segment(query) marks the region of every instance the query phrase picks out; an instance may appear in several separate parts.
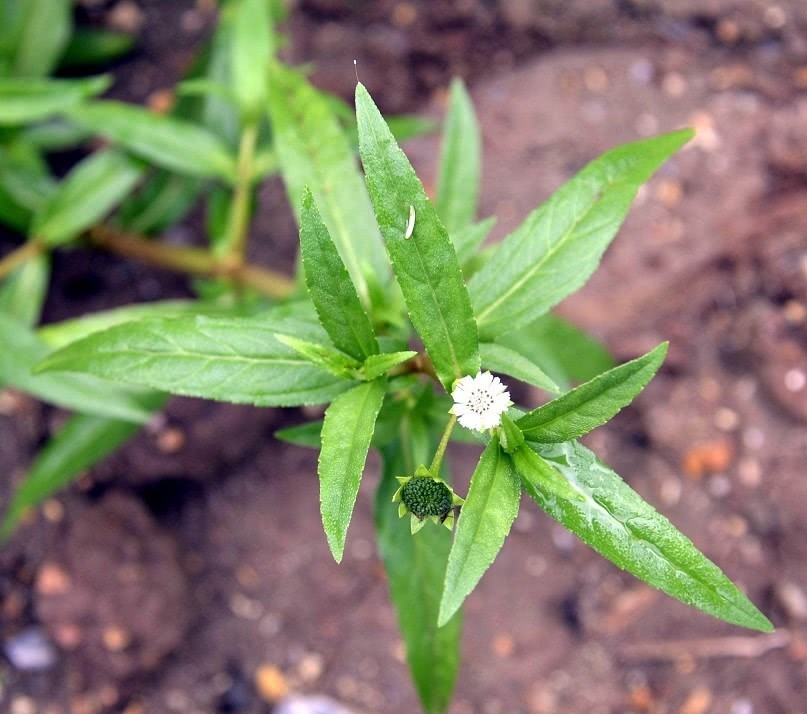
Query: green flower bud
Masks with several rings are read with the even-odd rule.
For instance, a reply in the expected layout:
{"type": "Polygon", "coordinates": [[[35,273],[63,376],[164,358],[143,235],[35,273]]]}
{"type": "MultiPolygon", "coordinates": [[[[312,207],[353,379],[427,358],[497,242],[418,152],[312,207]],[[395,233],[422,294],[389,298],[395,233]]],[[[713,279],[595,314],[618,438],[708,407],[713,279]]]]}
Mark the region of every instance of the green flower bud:
{"type": "Polygon", "coordinates": [[[454,507],[462,504],[464,500],[453,492],[451,488],[440,478],[434,475],[424,466],[419,466],[413,476],[399,477],[397,479],[401,485],[393,497],[393,502],[399,502],[399,518],[411,514],[411,530],[414,534],[425,524],[426,520],[431,520],[438,524],[442,524],[449,529],[453,528],[454,518],[454,507]]]}

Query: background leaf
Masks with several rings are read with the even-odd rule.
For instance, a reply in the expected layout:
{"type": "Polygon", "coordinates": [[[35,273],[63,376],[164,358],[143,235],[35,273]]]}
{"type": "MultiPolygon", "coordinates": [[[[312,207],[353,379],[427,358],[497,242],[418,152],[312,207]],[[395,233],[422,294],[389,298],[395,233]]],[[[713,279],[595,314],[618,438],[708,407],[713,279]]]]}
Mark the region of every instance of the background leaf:
{"type": "Polygon", "coordinates": [[[481,141],[473,104],[461,79],[455,78],[451,83],[448,108],[443,135],[438,176],[436,208],[442,222],[450,235],[469,225],[474,218],[477,205],[481,167],[481,141]]]}
{"type": "Polygon", "coordinates": [[[604,345],[569,322],[551,313],[542,316],[532,323],[517,330],[497,337],[496,342],[511,348],[535,362],[561,387],[567,391],[572,383],[586,381],[615,366],[615,362],[604,345]]]}
{"type": "Polygon", "coordinates": [[[269,78],[269,62],[274,50],[274,37],[271,14],[267,0],[236,0],[233,24],[233,40],[231,45],[232,87],[244,115],[256,119],[265,108],[266,95],[269,78]]]}
{"type": "Polygon", "coordinates": [[[530,360],[517,352],[501,345],[494,343],[480,343],[480,350],[482,368],[510,376],[539,388],[545,391],[556,394],[560,391],[557,385],[535,364],[530,360]]]}
{"type": "Polygon", "coordinates": [[[359,360],[378,353],[378,343],[372,326],[348,272],[315,205],[312,193],[306,188],[303,195],[302,209],[300,215],[300,232],[301,254],[307,287],[321,323],[336,347],[359,360]]]}
{"type": "Polygon", "coordinates": [[[627,214],[639,186],[693,135],[692,130],[684,130],[620,146],[602,155],[564,185],[545,203],[529,215],[522,225],[504,240],[490,259],[471,279],[469,288],[481,337],[491,339],[530,323],[584,284],[597,267],[601,257],[627,214]]]}
{"type": "Polygon", "coordinates": [[[519,480],[514,473],[509,459],[500,448],[498,439],[493,437],[485,449],[473,474],[467,496],[460,512],[453,545],[449,556],[439,613],[438,625],[442,626],[454,614],[474,588],[496,557],[504,542],[518,513],[521,491],[519,480]]]}
{"type": "Polygon", "coordinates": [[[524,468],[525,460],[515,462],[525,489],[545,511],[602,555],[630,573],[679,600],[727,622],[762,631],[771,631],[773,627],[740,590],[680,532],[663,516],[659,514],[606,465],[596,459],[593,453],[576,442],[533,447],[566,481],[577,496],[572,500],[545,489],[532,470],[524,468]]]}
{"type": "Polygon", "coordinates": [[[378,545],[387,575],[392,599],[397,612],[399,625],[406,647],[407,659],[424,711],[428,714],[445,714],[451,699],[459,664],[462,617],[459,611],[442,629],[436,626],[448,554],[451,547],[451,534],[444,528],[429,523],[413,537],[410,532],[409,519],[398,519],[396,506],[390,500],[400,484],[395,480],[395,476],[413,473],[418,464],[427,463],[436,444],[423,421],[408,415],[400,423],[400,440],[384,449],[384,473],[376,495],[376,525],[378,545]]]}
{"type": "Polygon", "coordinates": [[[30,372],[31,368],[45,357],[49,350],[27,327],[10,316],[0,313],[0,384],[4,384],[65,408],[92,414],[136,422],[144,422],[150,414],[140,406],[136,394],[131,391],[87,375],[35,375],[30,372]]]}
{"type": "Polygon", "coordinates": [[[337,396],[326,410],[321,435],[321,448],[318,464],[320,483],[320,500],[322,521],[330,549],[336,562],[341,562],[344,549],[347,531],[355,504],[376,420],[383,401],[386,387],[386,380],[374,380],[357,386],[337,396]]]}
{"type": "MultiPolygon", "coordinates": [[[[140,425],[130,422],[80,414],[71,417],[57,433],[49,440],[38,454],[25,477],[17,487],[4,515],[0,533],[0,540],[4,540],[10,535],[27,509],[36,505],[69,483],[120,446],[140,429],[140,425]]],[[[166,400],[162,394],[147,394],[142,397],[143,408],[151,412],[161,408],[166,400]]]]}
{"type": "Polygon", "coordinates": [[[106,216],[134,187],[143,175],[143,169],[139,162],[118,151],[106,150],[91,155],[79,162],[59,184],[35,217],[31,230],[33,236],[44,241],[48,246],[57,246],[68,242],[106,216]]]}
{"type": "Polygon", "coordinates": [[[235,159],[218,137],[195,123],[174,117],[155,114],[144,108],[119,102],[103,101],[74,107],[68,110],[67,114],[71,120],[88,130],[105,137],[138,156],[157,165],[182,174],[206,178],[221,178],[231,182],[235,180],[235,159]]]}
{"type": "Polygon", "coordinates": [[[142,385],[172,393],[263,406],[289,406],[324,403],[351,386],[351,382],[340,379],[314,366],[294,350],[275,339],[274,333],[286,334],[310,341],[327,343],[327,335],[315,325],[291,318],[283,318],[279,309],[257,318],[187,316],[149,319],[123,324],[93,334],[54,353],[41,365],[40,369],[86,372],[110,379],[142,385]]]}
{"type": "Polygon", "coordinates": [[[382,283],[389,272],[389,266],[367,191],[357,167],[354,154],[327,98],[319,92],[299,73],[278,64],[272,67],[269,100],[269,107],[277,156],[292,209],[299,215],[304,187],[308,186],[331,236],[364,304],[369,306],[369,292],[364,272],[372,272],[382,283]]]}
{"type": "Polygon", "coordinates": [[[23,263],[0,283],[0,312],[10,316],[26,326],[31,327],[39,322],[42,308],[46,296],[50,275],[50,258],[46,255],[37,255],[23,263]]]}
{"type": "Polygon", "coordinates": [[[47,75],[54,69],[69,39],[72,28],[72,0],[12,0],[4,3],[0,17],[2,25],[0,32],[0,65],[5,73],[22,77],[38,77],[47,75]]]}
{"type": "Polygon", "coordinates": [[[0,125],[20,125],[48,118],[63,112],[67,108],[80,102],[86,98],[102,92],[109,86],[110,80],[106,75],[92,78],[77,80],[22,78],[0,78],[0,125]]]}
{"type": "Polygon", "coordinates": [[[358,83],[356,91],[356,103],[361,155],[370,195],[395,274],[404,296],[412,323],[420,336],[444,387],[449,391],[454,380],[465,375],[476,375],[480,366],[476,327],[468,295],[457,258],[449,238],[410,163],[397,144],[364,86],[358,83]],[[416,217],[413,235],[409,239],[403,238],[410,212],[410,206],[414,206],[416,217]]]}
{"type": "Polygon", "coordinates": [[[528,440],[544,443],[558,443],[578,438],[608,421],[639,394],[657,371],[666,356],[668,345],[666,341],[641,357],[606,372],[518,419],[517,424],[528,440]]]}
{"type": "Polygon", "coordinates": [[[474,255],[489,234],[496,222],[496,217],[492,216],[477,223],[469,224],[461,228],[450,231],[450,236],[454,245],[458,259],[462,265],[465,265],[474,255]]]}

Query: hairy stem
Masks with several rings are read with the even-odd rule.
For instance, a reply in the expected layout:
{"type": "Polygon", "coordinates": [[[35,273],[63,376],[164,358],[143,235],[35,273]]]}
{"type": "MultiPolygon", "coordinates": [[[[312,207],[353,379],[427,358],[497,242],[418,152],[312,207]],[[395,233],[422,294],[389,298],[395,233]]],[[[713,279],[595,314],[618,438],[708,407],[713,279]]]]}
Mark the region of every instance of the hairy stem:
{"type": "Polygon", "coordinates": [[[224,248],[231,257],[242,260],[245,252],[248,237],[250,200],[250,195],[254,171],[255,150],[258,133],[258,122],[251,122],[244,127],[241,137],[237,162],[237,180],[232,197],[226,237],[224,244],[224,248]]]}
{"type": "Polygon", "coordinates": [[[225,258],[220,258],[203,249],[171,246],[113,230],[105,226],[97,226],[89,231],[90,240],[96,246],[115,254],[139,260],[156,266],[190,274],[211,277],[227,278],[238,284],[250,287],[268,297],[285,297],[293,291],[294,283],[291,279],[281,274],[256,266],[225,258]]]}
{"type": "Polygon", "coordinates": [[[449,419],[429,470],[433,474],[438,474],[452,432],[457,420],[456,415],[452,414],[449,419]]]}
{"type": "Polygon", "coordinates": [[[4,278],[17,267],[28,260],[44,252],[45,248],[44,244],[40,241],[36,240],[30,240],[7,255],[0,260],[0,280],[4,278]]]}

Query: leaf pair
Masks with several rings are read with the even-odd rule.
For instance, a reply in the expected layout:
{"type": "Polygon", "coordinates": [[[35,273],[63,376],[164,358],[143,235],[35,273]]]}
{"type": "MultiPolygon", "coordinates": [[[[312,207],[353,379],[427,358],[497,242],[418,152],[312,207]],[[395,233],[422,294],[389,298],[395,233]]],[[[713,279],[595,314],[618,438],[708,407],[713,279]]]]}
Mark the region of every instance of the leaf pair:
{"type": "Polygon", "coordinates": [[[528,442],[508,454],[494,435],[477,465],[458,523],[454,544],[449,559],[439,618],[440,625],[451,617],[496,557],[517,514],[521,487],[550,515],[609,560],[671,596],[728,622],[764,631],[772,629],[770,623],[712,562],[700,553],[690,541],[575,439],[611,418],[640,392],[659,367],[666,352],[666,342],[642,357],[607,372],[515,421],[528,442]]]}

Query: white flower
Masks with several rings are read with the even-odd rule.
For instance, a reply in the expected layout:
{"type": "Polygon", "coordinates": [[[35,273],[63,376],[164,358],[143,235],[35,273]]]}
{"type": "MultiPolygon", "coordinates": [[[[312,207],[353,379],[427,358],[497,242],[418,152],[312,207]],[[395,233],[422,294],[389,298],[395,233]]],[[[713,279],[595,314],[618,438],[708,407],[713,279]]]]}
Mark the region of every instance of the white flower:
{"type": "Polygon", "coordinates": [[[456,382],[451,395],[455,403],[449,411],[457,416],[460,424],[469,429],[481,432],[499,426],[501,422],[501,416],[513,403],[510,399],[510,393],[498,377],[493,377],[489,371],[480,372],[474,377],[466,376],[456,382]]]}

